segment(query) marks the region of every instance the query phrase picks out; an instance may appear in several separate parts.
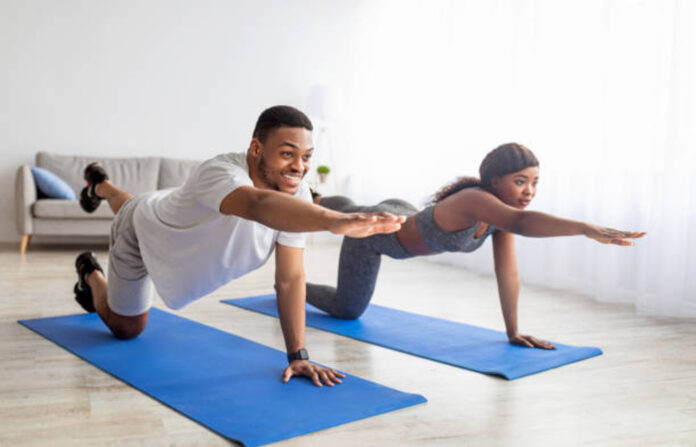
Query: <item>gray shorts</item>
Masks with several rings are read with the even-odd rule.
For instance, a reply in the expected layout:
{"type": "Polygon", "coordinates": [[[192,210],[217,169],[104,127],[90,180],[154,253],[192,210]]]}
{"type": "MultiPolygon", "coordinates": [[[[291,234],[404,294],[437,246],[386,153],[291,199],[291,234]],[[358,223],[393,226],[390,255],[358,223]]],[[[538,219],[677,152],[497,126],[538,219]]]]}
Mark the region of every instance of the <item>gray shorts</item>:
{"type": "Polygon", "coordinates": [[[125,202],[117,214],[111,226],[108,276],[107,285],[107,302],[110,309],[117,314],[125,316],[134,316],[142,314],[150,309],[152,301],[152,283],[142,259],[133,222],[133,216],[138,204],[148,197],[147,193],[136,196],[125,202]]]}

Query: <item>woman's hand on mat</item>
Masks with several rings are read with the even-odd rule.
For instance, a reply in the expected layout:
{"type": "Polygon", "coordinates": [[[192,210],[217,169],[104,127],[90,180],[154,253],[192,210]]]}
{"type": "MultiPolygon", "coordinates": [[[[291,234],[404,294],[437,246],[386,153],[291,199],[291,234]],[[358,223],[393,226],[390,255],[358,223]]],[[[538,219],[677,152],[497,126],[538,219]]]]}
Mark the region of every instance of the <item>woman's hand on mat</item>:
{"type": "Polygon", "coordinates": [[[586,224],[584,235],[604,244],[612,244],[624,246],[634,245],[632,241],[625,239],[633,239],[642,237],[647,233],[643,232],[635,232],[615,230],[615,229],[588,224],[586,224]]]}
{"type": "Polygon", "coordinates": [[[545,349],[555,349],[554,345],[548,342],[529,335],[516,334],[508,337],[511,344],[533,348],[535,347],[545,349]]]}
{"type": "Polygon", "coordinates": [[[401,224],[406,220],[406,216],[398,216],[385,212],[380,212],[376,213],[351,213],[343,214],[339,217],[331,220],[329,227],[329,231],[335,234],[340,234],[355,238],[362,238],[381,233],[391,233],[397,231],[401,228],[401,224]]]}
{"type": "Polygon", "coordinates": [[[290,378],[294,376],[305,376],[311,379],[316,386],[321,387],[323,383],[329,386],[334,386],[335,383],[341,384],[341,378],[345,378],[345,375],[330,368],[325,368],[305,360],[295,360],[286,368],[283,374],[283,382],[285,383],[289,382],[290,378]]]}

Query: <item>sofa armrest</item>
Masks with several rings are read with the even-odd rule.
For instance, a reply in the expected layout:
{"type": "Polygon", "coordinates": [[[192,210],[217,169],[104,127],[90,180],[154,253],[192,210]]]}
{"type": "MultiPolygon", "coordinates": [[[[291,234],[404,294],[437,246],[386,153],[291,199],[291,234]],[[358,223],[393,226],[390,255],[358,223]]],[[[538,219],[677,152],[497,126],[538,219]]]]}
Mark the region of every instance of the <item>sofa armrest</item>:
{"type": "Polygon", "coordinates": [[[34,178],[29,165],[23,165],[18,168],[15,181],[15,208],[17,231],[22,235],[31,235],[33,232],[33,218],[31,212],[31,206],[37,199],[37,193],[34,178]]]}

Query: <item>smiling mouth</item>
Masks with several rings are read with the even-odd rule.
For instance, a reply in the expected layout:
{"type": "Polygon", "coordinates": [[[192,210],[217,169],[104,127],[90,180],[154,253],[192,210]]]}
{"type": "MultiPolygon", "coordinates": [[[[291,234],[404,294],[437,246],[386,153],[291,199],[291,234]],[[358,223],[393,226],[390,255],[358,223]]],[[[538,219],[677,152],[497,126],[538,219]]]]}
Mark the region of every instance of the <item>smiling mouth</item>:
{"type": "Polygon", "coordinates": [[[297,175],[283,174],[282,176],[287,182],[292,184],[295,185],[299,184],[303,177],[302,175],[297,175]]]}
{"type": "Polygon", "coordinates": [[[528,204],[532,201],[529,199],[520,199],[519,202],[521,205],[525,206],[530,205],[528,204]]]}

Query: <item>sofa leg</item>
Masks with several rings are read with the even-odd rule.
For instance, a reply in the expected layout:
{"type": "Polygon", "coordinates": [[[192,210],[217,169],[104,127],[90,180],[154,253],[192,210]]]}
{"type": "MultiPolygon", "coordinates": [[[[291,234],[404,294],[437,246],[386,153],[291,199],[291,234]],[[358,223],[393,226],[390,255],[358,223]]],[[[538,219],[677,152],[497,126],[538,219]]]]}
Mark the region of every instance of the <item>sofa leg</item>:
{"type": "Polygon", "coordinates": [[[20,254],[24,254],[29,243],[31,238],[31,234],[25,234],[21,236],[20,247],[20,254]]]}

